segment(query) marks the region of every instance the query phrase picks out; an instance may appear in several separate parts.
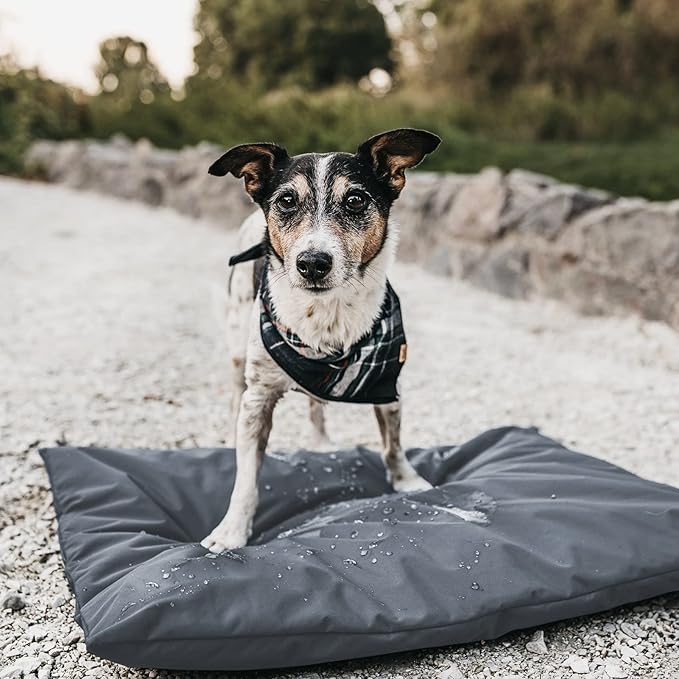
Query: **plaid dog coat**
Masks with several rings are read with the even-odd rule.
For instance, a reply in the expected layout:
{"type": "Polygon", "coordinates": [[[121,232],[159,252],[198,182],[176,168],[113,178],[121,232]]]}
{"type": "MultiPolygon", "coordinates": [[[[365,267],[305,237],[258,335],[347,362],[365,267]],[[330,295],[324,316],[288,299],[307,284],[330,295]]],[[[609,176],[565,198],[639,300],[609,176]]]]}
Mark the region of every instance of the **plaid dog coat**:
{"type": "MultiPolygon", "coordinates": [[[[397,380],[406,357],[407,347],[398,297],[388,281],[380,312],[370,331],[347,350],[329,354],[323,354],[304,344],[300,338],[277,319],[268,288],[265,265],[261,274],[258,293],[260,302],[260,333],[266,350],[279,367],[306,392],[322,400],[358,403],[385,404],[399,400],[397,380]]],[[[231,266],[243,261],[259,259],[264,254],[263,247],[256,246],[228,260],[231,266]]]]}

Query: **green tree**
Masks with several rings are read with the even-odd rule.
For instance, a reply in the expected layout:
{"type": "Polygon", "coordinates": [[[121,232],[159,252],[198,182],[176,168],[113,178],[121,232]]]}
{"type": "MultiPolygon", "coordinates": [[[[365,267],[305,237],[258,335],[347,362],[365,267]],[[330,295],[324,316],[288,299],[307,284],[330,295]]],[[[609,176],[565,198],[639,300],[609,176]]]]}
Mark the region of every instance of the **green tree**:
{"type": "Polygon", "coordinates": [[[165,78],[150,58],[145,44],[128,36],[119,36],[106,39],[100,46],[100,60],[95,69],[102,93],[108,104],[123,110],[130,110],[135,103],[151,104],[158,96],[169,94],[170,88],[165,78]]]}
{"type": "Polygon", "coordinates": [[[391,70],[391,44],[382,15],[368,0],[240,0],[201,0],[194,24],[201,38],[194,51],[198,79],[230,78],[258,88],[273,89],[294,85],[313,90],[330,86],[343,81],[355,82],[375,67],[391,70]]]}
{"type": "Polygon", "coordinates": [[[433,0],[431,7],[439,20],[436,35],[439,44],[438,57],[429,71],[433,79],[446,82],[454,87],[470,88],[477,94],[501,95],[521,86],[546,85],[556,95],[577,100],[609,89],[635,95],[653,89],[676,76],[679,59],[679,24],[674,0],[504,0],[433,0]]]}
{"type": "Polygon", "coordinates": [[[91,120],[84,95],[77,90],[44,78],[37,69],[20,68],[11,55],[0,55],[0,171],[18,172],[22,166],[22,155],[30,142],[37,138],[60,139],[79,137],[91,133],[91,120]]]}

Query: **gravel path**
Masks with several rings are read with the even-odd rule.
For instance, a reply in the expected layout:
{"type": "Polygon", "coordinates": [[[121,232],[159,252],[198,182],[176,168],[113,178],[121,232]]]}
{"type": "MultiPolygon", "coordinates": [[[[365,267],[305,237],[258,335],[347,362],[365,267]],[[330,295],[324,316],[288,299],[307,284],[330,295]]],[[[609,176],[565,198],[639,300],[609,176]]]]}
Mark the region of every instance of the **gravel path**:
{"type": "MultiPolygon", "coordinates": [[[[209,446],[223,444],[228,431],[224,347],[220,302],[228,255],[233,249],[235,235],[176,214],[57,187],[0,179],[0,565],[0,677],[185,677],[164,672],[127,670],[88,655],[72,619],[73,607],[59,559],[51,497],[36,448],[62,442],[124,446],[209,446]]],[[[434,277],[413,266],[399,265],[392,279],[403,301],[411,351],[404,375],[404,443],[411,446],[460,441],[500,424],[537,425],[547,434],[655,480],[679,485],[679,343],[677,335],[661,324],[627,319],[582,318],[554,302],[512,302],[449,280],[434,277]]],[[[312,678],[432,677],[441,679],[559,677],[679,678],[679,596],[673,595],[598,616],[509,635],[502,640],[259,676],[312,678]]],[[[377,446],[377,430],[369,408],[337,405],[327,408],[333,440],[377,446]]],[[[297,440],[297,424],[306,414],[306,399],[291,393],[277,410],[271,446],[292,448],[297,440]]]]}

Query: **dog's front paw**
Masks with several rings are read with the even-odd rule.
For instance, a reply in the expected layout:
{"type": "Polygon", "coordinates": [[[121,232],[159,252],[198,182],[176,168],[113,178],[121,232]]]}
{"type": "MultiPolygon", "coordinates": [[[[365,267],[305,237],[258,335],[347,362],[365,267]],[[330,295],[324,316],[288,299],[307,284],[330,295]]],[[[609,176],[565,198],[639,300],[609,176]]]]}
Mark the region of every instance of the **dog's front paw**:
{"type": "Polygon", "coordinates": [[[410,464],[405,465],[401,465],[391,473],[390,481],[395,491],[400,492],[412,492],[428,490],[433,487],[430,483],[420,476],[410,464]]]}
{"type": "Polygon", "coordinates": [[[414,477],[407,478],[403,478],[399,480],[394,480],[392,486],[398,492],[412,492],[428,490],[434,486],[420,476],[416,474],[414,477]]]}
{"type": "Polygon", "coordinates": [[[217,554],[233,549],[244,547],[247,543],[249,536],[249,532],[245,530],[234,527],[223,527],[218,526],[205,538],[201,541],[201,545],[210,551],[217,554]]]}

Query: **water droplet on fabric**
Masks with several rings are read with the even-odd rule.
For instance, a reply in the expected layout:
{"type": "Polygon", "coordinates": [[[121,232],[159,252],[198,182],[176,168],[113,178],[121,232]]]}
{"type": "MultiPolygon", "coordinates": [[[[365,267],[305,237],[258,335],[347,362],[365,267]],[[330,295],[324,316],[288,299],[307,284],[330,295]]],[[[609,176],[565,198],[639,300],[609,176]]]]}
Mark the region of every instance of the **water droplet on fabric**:
{"type": "Polygon", "coordinates": [[[346,565],[357,565],[357,562],[353,559],[344,559],[343,562],[346,565]]]}
{"type": "Polygon", "coordinates": [[[188,577],[190,579],[194,579],[195,577],[195,575],[191,574],[189,574],[188,577]]]}
{"type": "Polygon", "coordinates": [[[382,513],[386,515],[392,514],[394,512],[394,508],[392,507],[385,507],[384,509],[383,507],[382,513]]]}
{"type": "Polygon", "coordinates": [[[556,494],[552,494],[551,497],[551,499],[556,499],[557,497],[557,495],[556,494]]]}
{"type": "Polygon", "coordinates": [[[333,470],[332,467],[328,466],[324,466],[323,469],[326,473],[332,473],[333,470]]]}
{"type": "Polygon", "coordinates": [[[362,548],[359,553],[361,556],[365,556],[368,554],[368,550],[364,548],[362,548]]]}
{"type": "Polygon", "coordinates": [[[168,573],[164,573],[162,576],[163,579],[168,579],[170,576],[170,574],[168,573]]]}
{"type": "Polygon", "coordinates": [[[273,487],[269,484],[265,484],[264,487],[265,490],[270,491],[272,488],[273,487]]]}
{"type": "Polygon", "coordinates": [[[159,587],[158,583],[151,581],[148,582],[144,584],[147,586],[155,588],[159,588],[159,587]]]}
{"type": "Polygon", "coordinates": [[[174,602],[170,602],[169,605],[171,607],[175,607],[175,603],[174,602]]]}
{"type": "Polygon", "coordinates": [[[392,556],[393,554],[393,552],[389,551],[387,551],[385,552],[386,556],[392,556]]]}
{"type": "Polygon", "coordinates": [[[337,547],[336,546],[335,544],[331,544],[330,547],[331,550],[333,550],[337,547]]]}
{"type": "Polygon", "coordinates": [[[377,537],[380,538],[384,536],[384,532],[382,531],[381,531],[377,533],[377,537]]]}
{"type": "Polygon", "coordinates": [[[353,530],[350,534],[350,538],[355,538],[358,536],[358,532],[357,530],[353,530]]]}
{"type": "Polygon", "coordinates": [[[371,563],[375,564],[376,562],[377,564],[377,559],[378,558],[374,557],[371,559],[371,563]]]}
{"type": "Polygon", "coordinates": [[[476,582],[472,582],[471,587],[471,589],[475,590],[479,590],[480,589],[480,585],[476,582]]]}
{"type": "Polygon", "coordinates": [[[278,579],[282,579],[283,575],[281,573],[277,573],[277,577],[278,579]]]}

